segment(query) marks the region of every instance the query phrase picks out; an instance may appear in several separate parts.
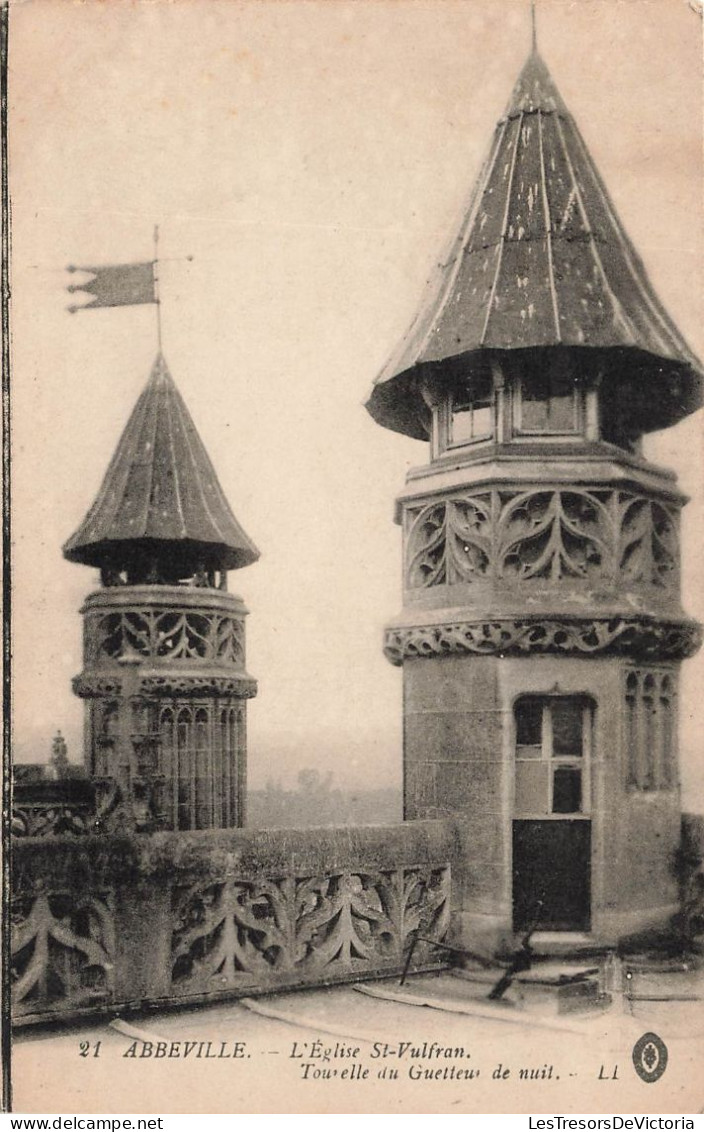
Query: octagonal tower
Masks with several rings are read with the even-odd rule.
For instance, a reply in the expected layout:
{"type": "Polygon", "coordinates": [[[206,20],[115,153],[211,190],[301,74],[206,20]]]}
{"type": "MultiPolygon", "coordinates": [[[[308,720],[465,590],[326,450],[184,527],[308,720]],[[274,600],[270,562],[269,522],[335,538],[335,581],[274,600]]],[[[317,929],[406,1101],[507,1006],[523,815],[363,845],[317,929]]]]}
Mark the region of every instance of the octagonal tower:
{"type": "Polygon", "coordinates": [[[407,818],[455,816],[464,832],[460,933],[465,942],[499,945],[529,927],[604,944],[669,919],[678,901],[672,861],[681,836],[677,754],[678,665],[700,646],[699,626],[685,616],[680,604],[679,518],[684,499],[673,474],[643,459],[642,435],[675,423],[700,405],[702,368],[663,308],[622,226],[587,149],[541,57],[532,51],[496,132],[464,223],[411,328],[376,383],[367,406],[378,424],[430,442],[430,464],[411,471],[396,508],[404,539],[404,610],[386,630],[385,653],[404,673],[404,813],[407,818]]]}
{"type": "Polygon", "coordinates": [[[160,354],[121,438],[96,499],[80,528],[63,547],[66,559],[100,569],[101,588],[88,596],[84,606],[84,668],[74,682],[74,691],[86,701],[85,761],[97,788],[99,827],[195,829],[244,825],[246,758],[246,700],[256,694],[256,682],[245,672],[245,607],[241,599],[227,591],[227,571],[254,563],[259,553],[234,517],[191,417],[160,354]]]}

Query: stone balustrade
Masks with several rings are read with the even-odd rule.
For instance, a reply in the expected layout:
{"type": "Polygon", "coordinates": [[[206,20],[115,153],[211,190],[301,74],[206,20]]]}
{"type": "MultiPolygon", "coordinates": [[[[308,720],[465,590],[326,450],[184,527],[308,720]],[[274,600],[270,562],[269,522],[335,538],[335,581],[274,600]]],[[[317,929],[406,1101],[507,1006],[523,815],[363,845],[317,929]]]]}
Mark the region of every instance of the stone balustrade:
{"type": "MultiPolygon", "coordinates": [[[[143,835],[21,837],[13,846],[12,956],[13,1010],[18,1023],[161,1004],[171,1006],[309,985],[322,985],[400,972],[413,934],[441,941],[448,929],[451,911],[450,869],[457,852],[453,823],[436,821],[365,827],[310,830],[221,830],[143,835]]],[[[413,970],[442,965],[444,953],[423,942],[415,948],[413,970]]]]}

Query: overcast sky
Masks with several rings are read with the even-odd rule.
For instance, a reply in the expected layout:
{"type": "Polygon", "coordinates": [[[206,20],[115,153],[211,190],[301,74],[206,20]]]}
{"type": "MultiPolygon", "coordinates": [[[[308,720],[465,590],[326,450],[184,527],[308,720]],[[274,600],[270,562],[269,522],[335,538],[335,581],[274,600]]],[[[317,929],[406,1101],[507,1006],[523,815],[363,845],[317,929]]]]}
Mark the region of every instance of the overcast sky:
{"type": "MultiPolygon", "coordinates": [[[[381,655],[382,627],[400,608],[401,542],[391,511],[408,467],[427,461],[426,446],[379,428],[361,406],[371,382],[414,314],[429,270],[447,243],[531,42],[528,0],[341,0],[239,3],[234,0],[77,4],[56,0],[27,0],[12,7],[10,56],[13,276],[15,724],[18,758],[44,759],[57,725],[68,735],[71,757],[80,758],[82,706],[70,693],[70,678],[81,669],[79,606],[96,581],[93,570],[63,562],[60,549],[89,507],[155,355],[154,311],[149,306],[68,315],[64,265],[148,260],[154,223],[162,230],[164,352],[240,522],[263,552],[260,562],[229,577],[249,605],[248,666],[261,688],[249,711],[250,778],[290,780],[303,765],[333,769],[336,784],[395,784],[401,771],[401,676],[381,655]]],[[[693,347],[702,354],[702,235],[701,20],[687,0],[538,0],[540,49],[582,132],[659,294],[693,347]]],[[[648,455],[675,468],[692,500],[685,513],[685,606],[703,619],[702,424],[700,414],[648,443],[648,455]]],[[[686,805],[704,808],[701,743],[704,661],[684,665],[682,739],[686,805]]]]}

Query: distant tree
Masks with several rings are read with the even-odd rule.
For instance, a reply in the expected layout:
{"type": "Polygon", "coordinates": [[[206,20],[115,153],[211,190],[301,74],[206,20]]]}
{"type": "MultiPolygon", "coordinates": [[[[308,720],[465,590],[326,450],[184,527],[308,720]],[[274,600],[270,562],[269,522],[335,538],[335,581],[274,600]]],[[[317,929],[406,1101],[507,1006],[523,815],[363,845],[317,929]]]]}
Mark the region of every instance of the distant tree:
{"type": "Polygon", "coordinates": [[[324,779],[316,768],[304,768],[297,774],[297,780],[299,789],[302,794],[311,795],[330,794],[333,777],[333,772],[328,772],[324,779]]]}

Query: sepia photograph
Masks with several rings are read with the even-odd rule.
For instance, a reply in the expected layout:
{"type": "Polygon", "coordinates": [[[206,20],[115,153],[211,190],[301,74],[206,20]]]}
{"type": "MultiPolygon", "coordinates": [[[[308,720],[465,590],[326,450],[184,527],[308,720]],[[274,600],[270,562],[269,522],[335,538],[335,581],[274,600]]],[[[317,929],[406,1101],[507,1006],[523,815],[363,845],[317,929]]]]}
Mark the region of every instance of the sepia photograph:
{"type": "Polygon", "coordinates": [[[703,9],[701,0],[12,0],[5,6],[7,355],[9,495],[5,534],[11,589],[4,622],[11,653],[4,851],[5,1110],[16,1113],[117,1114],[200,1114],[674,1114],[684,1130],[704,1108],[704,650],[703,9]]]}

